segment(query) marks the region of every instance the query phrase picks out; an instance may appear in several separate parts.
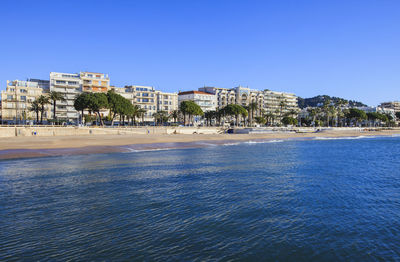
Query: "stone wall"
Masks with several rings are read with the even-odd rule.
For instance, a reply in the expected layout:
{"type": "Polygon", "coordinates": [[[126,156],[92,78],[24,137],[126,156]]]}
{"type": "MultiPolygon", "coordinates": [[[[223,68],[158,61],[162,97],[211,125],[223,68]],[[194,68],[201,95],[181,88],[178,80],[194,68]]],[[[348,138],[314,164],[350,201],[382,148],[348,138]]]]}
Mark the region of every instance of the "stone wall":
{"type": "Polygon", "coordinates": [[[203,127],[199,128],[193,127],[132,127],[121,128],[81,127],[35,127],[29,126],[23,127],[0,127],[0,137],[30,136],[71,136],[94,135],[104,135],[108,134],[113,135],[145,134],[191,134],[195,133],[202,134],[215,134],[219,132],[219,128],[211,127],[203,127]]]}

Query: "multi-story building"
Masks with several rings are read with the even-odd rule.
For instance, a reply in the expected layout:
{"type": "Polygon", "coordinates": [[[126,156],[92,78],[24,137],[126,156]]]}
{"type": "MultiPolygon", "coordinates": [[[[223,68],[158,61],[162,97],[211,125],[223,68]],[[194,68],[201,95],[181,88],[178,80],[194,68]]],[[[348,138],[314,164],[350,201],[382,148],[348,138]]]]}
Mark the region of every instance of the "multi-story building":
{"type": "Polygon", "coordinates": [[[288,112],[295,111],[299,111],[298,104],[297,96],[293,94],[281,92],[277,92],[268,90],[263,90],[265,91],[251,89],[247,87],[239,86],[231,89],[212,87],[207,87],[199,88],[199,92],[200,91],[216,95],[216,100],[217,108],[220,109],[224,107],[229,104],[238,104],[243,106],[247,106],[251,103],[257,103],[259,109],[255,113],[254,115],[260,115],[263,113],[284,114],[288,112]]]}
{"type": "Polygon", "coordinates": [[[213,94],[217,97],[215,98],[216,102],[216,109],[220,109],[224,107],[229,104],[235,104],[236,102],[236,92],[234,89],[230,89],[214,87],[205,87],[197,89],[200,90],[198,91],[205,92],[211,94],[213,94]]]}
{"type": "Polygon", "coordinates": [[[264,90],[263,92],[264,94],[264,98],[263,109],[265,113],[269,113],[283,115],[290,112],[297,112],[299,111],[298,102],[297,96],[293,94],[289,93],[272,91],[268,90],[264,90]]]}
{"type": "Polygon", "coordinates": [[[396,112],[394,113],[400,112],[400,102],[398,101],[394,101],[390,102],[385,102],[381,103],[379,107],[383,108],[387,108],[392,109],[396,112]]]}
{"type": "Polygon", "coordinates": [[[157,111],[164,111],[168,113],[169,114],[173,113],[171,112],[178,109],[178,94],[176,93],[169,93],[158,91],[156,91],[157,103],[157,111]]]}
{"type": "Polygon", "coordinates": [[[155,90],[153,87],[147,86],[139,86],[133,85],[131,86],[126,86],[122,88],[116,87],[112,87],[113,90],[125,98],[131,101],[132,104],[137,105],[142,109],[144,109],[143,120],[146,122],[154,122],[153,114],[160,111],[165,111],[169,114],[174,110],[178,109],[178,93],[167,93],[155,90]]]}
{"type": "MultiPolygon", "coordinates": [[[[15,81],[7,81],[7,85],[6,90],[1,92],[1,96],[2,104],[1,113],[3,121],[11,121],[16,124],[17,123],[22,123],[26,120],[36,120],[36,113],[29,110],[30,109],[32,102],[46,91],[39,87],[39,82],[14,80],[15,81]]],[[[49,117],[49,111],[50,107],[46,106],[43,118],[46,119],[49,117]]]]}
{"type": "Polygon", "coordinates": [[[80,78],[82,82],[82,91],[89,92],[101,92],[106,93],[109,89],[110,91],[110,80],[107,74],[90,72],[80,72],[80,78]]]}
{"type": "Polygon", "coordinates": [[[66,73],[50,72],[50,91],[55,91],[63,94],[65,101],[58,101],[56,111],[56,118],[68,122],[78,122],[80,116],[78,112],[74,109],[74,98],[82,92],[82,81],[79,74],[73,73],[66,73]]]}
{"type": "Polygon", "coordinates": [[[179,104],[183,101],[194,101],[203,111],[204,112],[216,110],[216,103],[217,105],[216,99],[216,95],[214,94],[201,91],[185,91],[187,92],[182,92],[178,93],[178,98],[179,104]]]}

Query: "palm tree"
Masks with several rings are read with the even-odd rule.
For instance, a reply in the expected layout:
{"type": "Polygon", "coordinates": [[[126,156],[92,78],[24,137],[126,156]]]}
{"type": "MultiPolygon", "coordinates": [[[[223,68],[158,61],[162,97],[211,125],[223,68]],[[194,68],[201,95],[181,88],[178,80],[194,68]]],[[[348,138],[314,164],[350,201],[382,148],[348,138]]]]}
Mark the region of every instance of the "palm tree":
{"type": "Polygon", "coordinates": [[[174,120],[175,124],[176,123],[179,116],[179,110],[173,110],[170,115],[174,120]]]}
{"type": "Polygon", "coordinates": [[[56,120],[56,102],[59,101],[63,102],[66,101],[66,100],[62,94],[62,93],[54,91],[52,91],[49,93],[49,97],[51,101],[52,99],[53,109],[53,119],[56,120]]]}
{"type": "Polygon", "coordinates": [[[254,112],[258,110],[258,106],[257,102],[251,102],[248,106],[249,116],[251,116],[250,119],[250,126],[252,126],[252,124],[254,117],[254,112]]]}
{"type": "Polygon", "coordinates": [[[31,108],[30,106],[29,110],[36,113],[36,124],[38,124],[39,120],[40,105],[37,99],[35,99],[31,104],[31,108]]]}
{"type": "Polygon", "coordinates": [[[148,110],[146,110],[142,108],[141,108],[137,110],[138,117],[141,117],[142,119],[142,125],[144,125],[144,116],[147,111],[148,110]]]}
{"type": "Polygon", "coordinates": [[[283,115],[283,110],[286,106],[287,104],[286,100],[282,100],[282,102],[281,100],[279,104],[280,112],[279,110],[280,117],[280,121],[282,121],[283,115]]]}
{"type": "Polygon", "coordinates": [[[273,123],[274,118],[275,120],[275,115],[271,112],[264,115],[264,116],[266,120],[266,124],[268,125],[272,125],[273,123]]]}
{"type": "Polygon", "coordinates": [[[37,98],[40,108],[41,114],[41,119],[40,121],[42,125],[43,123],[43,116],[45,108],[45,104],[46,105],[50,103],[49,98],[49,97],[42,95],[37,98]]]}

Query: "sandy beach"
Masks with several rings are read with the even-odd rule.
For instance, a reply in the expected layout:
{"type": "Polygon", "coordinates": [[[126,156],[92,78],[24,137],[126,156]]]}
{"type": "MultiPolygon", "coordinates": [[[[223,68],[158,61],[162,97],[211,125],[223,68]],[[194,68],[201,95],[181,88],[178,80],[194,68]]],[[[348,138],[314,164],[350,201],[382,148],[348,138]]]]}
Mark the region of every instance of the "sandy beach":
{"type": "Polygon", "coordinates": [[[121,146],[136,145],[147,145],[147,148],[156,148],[165,144],[178,144],[182,147],[190,147],[190,143],[202,141],[212,144],[221,144],[225,141],[246,141],[266,139],[306,139],[316,137],[346,137],[369,136],[387,136],[400,135],[400,129],[394,129],[392,130],[368,131],[344,130],[330,130],[314,133],[306,133],[282,132],[258,134],[139,134],[76,136],[20,137],[16,137],[0,138],[0,159],[4,159],[50,155],[78,154],[87,153],[98,153],[121,152],[121,146]]]}

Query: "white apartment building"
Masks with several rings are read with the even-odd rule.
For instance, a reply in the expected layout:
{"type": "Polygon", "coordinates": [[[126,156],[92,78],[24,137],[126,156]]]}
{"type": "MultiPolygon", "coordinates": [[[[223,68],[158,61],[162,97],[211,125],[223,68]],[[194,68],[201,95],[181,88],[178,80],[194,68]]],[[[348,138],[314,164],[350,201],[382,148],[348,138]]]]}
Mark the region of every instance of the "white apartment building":
{"type": "MultiPolygon", "coordinates": [[[[23,123],[27,120],[36,120],[36,113],[31,111],[30,112],[31,103],[46,91],[39,87],[38,81],[22,81],[18,80],[10,81],[7,80],[7,85],[6,90],[1,92],[1,98],[2,104],[1,111],[2,119],[7,121],[11,121],[15,124],[19,123],[23,123]]],[[[49,118],[49,111],[50,107],[46,106],[43,118],[45,119],[49,118]]]]}
{"type": "Polygon", "coordinates": [[[182,92],[178,93],[178,98],[179,104],[183,101],[194,101],[203,111],[204,112],[216,110],[217,101],[216,99],[216,95],[214,94],[208,93],[201,91],[185,91],[187,92],[182,92]]]}
{"type": "Polygon", "coordinates": [[[178,109],[178,94],[176,93],[169,93],[158,91],[156,91],[157,99],[157,111],[165,111],[169,114],[171,114],[173,111],[178,109]]]}
{"type": "Polygon", "coordinates": [[[79,74],[73,73],[68,73],[50,72],[50,91],[54,91],[59,92],[63,94],[66,101],[58,101],[56,111],[56,119],[63,120],[69,122],[78,122],[80,116],[78,112],[74,109],[74,100],[76,96],[82,93],[82,81],[79,74]]]}

